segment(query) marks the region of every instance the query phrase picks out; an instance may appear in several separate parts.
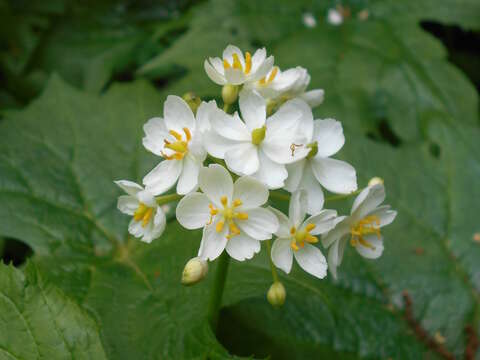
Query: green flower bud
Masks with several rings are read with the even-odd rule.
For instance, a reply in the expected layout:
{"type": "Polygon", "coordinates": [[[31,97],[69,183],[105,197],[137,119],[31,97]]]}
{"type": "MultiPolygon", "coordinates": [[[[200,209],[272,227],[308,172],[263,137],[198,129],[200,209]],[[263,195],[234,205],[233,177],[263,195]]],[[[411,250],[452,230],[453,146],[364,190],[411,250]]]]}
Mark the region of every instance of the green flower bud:
{"type": "Polygon", "coordinates": [[[374,177],[370,179],[368,183],[368,186],[373,186],[378,184],[382,184],[382,185],[384,184],[384,180],[382,178],[378,177],[374,177]]]}
{"type": "Polygon", "coordinates": [[[230,105],[236,102],[236,101],[238,97],[239,87],[235,85],[230,85],[228,84],[223,86],[222,91],[222,97],[224,104],[226,104],[230,105]]]}
{"type": "Polygon", "coordinates": [[[194,114],[196,114],[196,112],[201,103],[201,98],[197,96],[192,92],[186,92],[182,97],[189,106],[194,114]]]}
{"type": "Polygon", "coordinates": [[[264,140],[266,132],[266,126],[263,126],[263,127],[255,129],[252,132],[252,142],[254,145],[258,145],[264,140]]]}
{"type": "Polygon", "coordinates": [[[283,305],[285,301],[286,297],[286,292],[285,288],[281,282],[277,281],[272,284],[267,293],[267,299],[270,304],[275,307],[279,307],[283,305]]]}
{"type": "Polygon", "coordinates": [[[189,260],[185,266],[182,275],[181,283],[186,286],[194,285],[202,280],[206,275],[208,271],[208,266],[207,261],[202,259],[198,257],[196,257],[189,260]]]}

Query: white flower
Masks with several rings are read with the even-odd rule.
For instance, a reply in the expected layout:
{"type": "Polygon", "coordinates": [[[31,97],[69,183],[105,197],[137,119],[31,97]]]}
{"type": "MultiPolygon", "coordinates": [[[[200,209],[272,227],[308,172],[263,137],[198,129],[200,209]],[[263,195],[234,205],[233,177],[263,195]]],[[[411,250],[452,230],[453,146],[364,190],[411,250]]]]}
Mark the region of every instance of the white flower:
{"type": "Polygon", "coordinates": [[[178,96],[169,95],[164,105],[164,118],[151,118],[144,126],[145,137],[143,139],[143,146],[154,154],[164,157],[165,160],[161,162],[142,180],[147,189],[155,195],[161,194],[169,189],[178,181],[176,191],[180,194],[187,194],[197,188],[199,170],[207,155],[202,143],[202,131],[209,129],[209,116],[217,110],[215,102],[202,103],[197,111],[197,122],[188,104],[178,96]]]}
{"type": "Polygon", "coordinates": [[[352,207],[350,216],[343,216],[336,219],[337,224],[335,228],[327,234],[322,237],[322,243],[326,248],[330,247],[328,255],[328,262],[330,270],[335,278],[337,274],[336,268],[341,264],[346,244],[350,239],[350,243],[362,257],[373,259],[380,257],[384,248],[380,228],[391,223],[395,219],[397,212],[390,209],[389,205],[378,206],[385,200],[385,190],[382,184],[376,185],[367,187],[357,196],[352,207]]]}
{"type": "Polygon", "coordinates": [[[245,85],[245,89],[254,89],[265,98],[269,100],[269,104],[276,106],[281,104],[290,99],[299,98],[305,101],[312,108],[317,106],[323,102],[324,98],[324,89],[317,89],[306,91],[311,79],[306,69],[299,66],[283,71],[278,67],[274,66],[265,77],[257,81],[245,85]]]}
{"type": "Polygon", "coordinates": [[[133,182],[125,180],[114,181],[118,186],[124,190],[128,195],[123,195],[119,197],[117,206],[120,211],[128,215],[133,216],[128,228],[129,233],[145,242],[149,243],[163,233],[166,225],[166,218],[164,213],[157,203],[153,194],[139,185],[133,182]]]}
{"type": "Polygon", "coordinates": [[[238,175],[251,175],[264,183],[270,188],[281,188],[288,174],[284,165],[298,160],[306,156],[310,150],[305,147],[300,148],[293,152],[292,148],[293,144],[304,143],[308,138],[297,130],[302,123],[313,128],[313,118],[311,110],[305,102],[297,99],[288,101],[274,114],[266,119],[266,104],[264,99],[257,93],[253,91],[241,91],[239,105],[245,123],[240,118],[238,114],[230,115],[223,113],[211,119],[212,125],[212,131],[206,133],[204,139],[205,148],[214,157],[224,159],[229,169],[238,175]]]}
{"type": "Polygon", "coordinates": [[[313,14],[309,12],[302,14],[302,21],[304,25],[308,28],[313,28],[317,26],[317,22],[313,14]]]}
{"type": "Polygon", "coordinates": [[[273,56],[266,57],[266,52],[265,48],[259,49],[255,52],[253,56],[247,51],[244,56],[241,50],[237,47],[229,44],[223,52],[223,59],[216,57],[205,60],[204,65],[205,71],[212,81],[220,85],[224,85],[228,84],[235,85],[240,85],[252,81],[257,81],[266,75],[268,71],[272,68],[274,60],[273,56]]]}
{"type": "Polygon", "coordinates": [[[345,140],[341,123],[333,119],[315,120],[314,125],[313,135],[307,144],[303,145],[311,151],[306,158],[295,163],[287,165],[288,174],[288,178],[285,183],[285,189],[291,192],[301,188],[306,190],[308,194],[308,213],[312,214],[320,211],[323,207],[324,198],[322,186],[333,193],[347,194],[357,189],[356,173],[354,168],[346,162],[330,158],[343,147],[345,140]]]}
{"type": "Polygon", "coordinates": [[[215,260],[225,249],[232,258],[241,261],[252,258],[254,254],[260,251],[260,240],[270,239],[272,235],[278,228],[278,221],[276,217],[270,210],[259,207],[268,201],[269,192],[265,186],[253,178],[246,176],[239,178],[234,184],[230,175],[226,169],[219,165],[213,164],[200,170],[199,185],[203,193],[195,192],[184,197],[177,206],[176,215],[180,224],[188,229],[203,228],[203,235],[198,256],[206,259],[215,260]]]}
{"type": "Polygon", "coordinates": [[[328,23],[330,23],[332,25],[337,26],[342,24],[343,22],[343,15],[336,9],[332,8],[328,10],[328,17],[327,15],[328,23]]]}
{"type": "Polygon", "coordinates": [[[319,278],[325,277],[327,273],[327,262],[321,251],[316,247],[310,244],[318,243],[318,239],[315,235],[326,233],[333,228],[335,224],[334,220],[337,214],[335,210],[322,210],[317,214],[308,218],[304,221],[307,208],[307,195],[303,190],[293,193],[290,201],[288,218],[280,211],[273,209],[279,220],[280,225],[278,230],[275,234],[278,238],[274,243],[270,254],[275,265],[287,273],[291,271],[293,256],[300,266],[307,272],[319,278]]]}

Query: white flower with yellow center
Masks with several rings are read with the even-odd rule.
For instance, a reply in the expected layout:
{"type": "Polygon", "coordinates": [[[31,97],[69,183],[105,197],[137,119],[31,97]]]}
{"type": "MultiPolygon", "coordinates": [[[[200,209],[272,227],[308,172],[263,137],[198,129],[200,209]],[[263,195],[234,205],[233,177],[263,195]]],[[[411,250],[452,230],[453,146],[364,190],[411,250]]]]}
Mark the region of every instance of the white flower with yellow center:
{"type": "Polygon", "coordinates": [[[233,258],[240,261],[252,258],[254,254],[260,251],[260,240],[270,239],[272,235],[278,228],[278,221],[276,217],[270,210],[260,207],[267,202],[269,194],[268,189],[260,182],[250,177],[240,177],[234,184],[230,175],[226,169],[219,165],[214,164],[200,170],[199,185],[203,193],[192,193],[186,196],[179,202],[176,212],[177,219],[181,225],[188,229],[204,228],[203,235],[198,256],[205,259],[214,260],[226,249],[227,253],[233,258]]]}
{"type": "Polygon", "coordinates": [[[197,111],[197,123],[189,106],[184,100],[177,96],[169,95],[164,105],[164,118],[151,118],[144,126],[145,137],[143,139],[143,146],[153,153],[165,159],[143,178],[143,183],[149,191],[156,195],[163,193],[172,187],[178,181],[176,191],[180,194],[187,194],[197,188],[199,170],[207,155],[202,144],[202,130],[209,128],[208,117],[216,105],[211,103],[202,103],[197,111]]]}
{"type": "MultiPolygon", "coordinates": [[[[287,165],[288,177],[285,183],[285,190],[293,192],[300,188],[306,190],[308,194],[308,213],[312,214],[318,212],[323,208],[324,198],[322,187],[334,193],[347,194],[357,190],[356,171],[351,165],[343,161],[329,158],[343,147],[345,140],[341,123],[333,119],[327,119],[323,120],[315,120],[314,123],[313,133],[308,141],[303,144],[296,144],[301,148],[305,148],[309,149],[309,153],[304,159],[292,164],[287,165]]],[[[304,136],[310,136],[306,132],[304,136]]]]}
{"type": "Polygon", "coordinates": [[[205,60],[204,65],[205,71],[212,81],[220,85],[224,85],[228,84],[235,85],[240,85],[245,83],[259,80],[265,76],[272,68],[274,60],[273,56],[266,57],[266,52],[265,48],[259,49],[255,52],[253,56],[248,52],[244,55],[238,47],[229,44],[223,52],[222,59],[216,57],[205,60]]]}
{"type": "Polygon", "coordinates": [[[288,217],[276,209],[272,209],[279,219],[279,230],[274,234],[278,237],[273,244],[271,252],[271,257],[274,264],[288,274],[291,269],[294,256],[301,268],[315,277],[324,278],[327,273],[327,262],[323,254],[316,246],[312,245],[318,243],[318,238],[314,235],[319,235],[327,232],[333,228],[335,224],[334,220],[337,216],[337,212],[333,210],[322,210],[317,214],[308,218],[304,221],[307,208],[307,194],[302,190],[294,193],[290,200],[288,217]]]}
{"type": "Polygon", "coordinates": [[[302,99],[312,108],[317,106],[323,102],[324,98],[324,89],[306,90],[310,82],[310,76],[305,68],[299,66],[282,72],[279,67],[274,66],[264,78],[252,83],[246,84],[246,88],[254,89],[261,94],[264,98],[268,99],[270,104],[275,105],[280,105],[284,102],[291,99],[298,98],[302,99]]]}
{"type": "Polygon", "coordinates": [[[204,139],[204,146],[211,155],[225,160],[227,166],[230,170],[239,175],[251,175],[267,185],[271,189],[283,187],[284,181],[288,175],[285,165],[303,158],[310,152],[305,146],[292,151],[293,144],[304,143],[309,139],[297,130],[302,123],[313,128],[313,118],[311,110],[305,102],[297,99],[286,102],[279,110],[270,117],[266,118],[266,102],[256,91],[242,91],[240,95],[239,104],[244,123],[236,112],[233,116],[222,112],[211,119],[212,127],[211,131],[206,133],[204,139]]]}
{"type": "Polygon", "coordinates": [[[166,218],[164,213],[157,203],[153,194],[139,185],[133,182],[125,180],[114,181],[118,186],[124,190],[128,195],[121,195],[118,200],[117,206],[120,211],[128,215],[133,216],[128,228],[129,233],[135,237],[139,238],[143,241],[149,243],[163,233],[166,225],[166,218]]]}
{"type": "Polygon", "coordinates": [[[379,206],[385,200],[385,190],[383,184],[377,184],[366,188],[358,195],[353,204],[350,216],[344,216],[337,218],[335,228],[327,234],[322,237],[322,243],[325,248],[329,247],[328,260],[329,268],[335,278],[337,274],[336,268],[341,264],[345,247],[348,241],[354,247],[361,256],[370,259],[374,259],[380,257],[384,249],[380,228],[391,223],[395,219],[397,212],[390,209],[389,205],[379,206]]]}

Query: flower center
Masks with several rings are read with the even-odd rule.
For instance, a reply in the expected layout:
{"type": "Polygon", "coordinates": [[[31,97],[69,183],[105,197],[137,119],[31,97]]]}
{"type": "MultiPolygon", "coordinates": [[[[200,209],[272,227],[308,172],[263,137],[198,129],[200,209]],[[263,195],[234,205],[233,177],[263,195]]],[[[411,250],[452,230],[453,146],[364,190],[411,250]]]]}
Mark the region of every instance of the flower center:
{"type": "Polygon", "coordinates": [[[315,157],[315,156],[318,152],[318,145],[317,141],[307,144],[307,148],[311,149],[310,150],[307,156],[307,159],[311,159],[311,158],[315,157]]]}
{"type": "Polygon", "coordinates": [[[239,59],[239,57],[237,53],[232,54],[233,62],[233,64],[229,64],[228,60],[224,59],[223,62],[224,69],[227,69],[232,68],[241,70],[247,75],[250,73],[252,65],[251,55],[248,51],[245,54],[245,69],[243,69],[243,67],[239,59]]]}
{"type": "Polygon", "coordinates": [[[260,79],[258,83],[261,85],[265,86],[271,83],[275,78],[278,72],[279,68],[276,66],[274,66],[268,76],[268,79],[265,75],[262,79],[260,79]]]}
{"type": "Polygon", "coordinates": [[[266,126],[264,125],[263,127],[255,129],[252,132],[252,143],[255,145],[259,145],[264,140],[266,133],[266,126]]]}
{"type": "Polygon", "coordinates": [[[181,134],[173,130],[169,131],[170,136],[171,134],[176,141],[171,141],[164,139],[164,149],[168,149],[174,152],[170,155],[169,155],[162,151],[162,156],[167,160],[182,160],[188,151],[188,144],[192,137],[189,129],[185,127],[183,130],[186,140],[183,139],[181,134]]]}
{"type": "Polygon", "coordinates": [[[142,227],[146,227],[153,215],[154,215],[155,209],[151,207],[149,207],[143,203],[140,203],[137,209],[134,213],[133,217],[135,221],[142,221],[142,227]]]}
{"type": "Polygon", "coordinates": [[[228,239],[241,233],[233,220],[248,220],[248,214],[243,212],[236,211],[236,208],[242,205],[241,199],[234,199],[230,205],[228,204],[228,200],[226,196],[221,196],[221,202],[224,209],[215,208],[213,204],[209,204],[210,212],[211,217],[207,225],[211,224],[214,216],[218,214],[222,216],[222,220],[217,222],[216,229],[217,232],[221,232],[226,224],[229,228],[229,233],[226,238],[228,239]]]}
{"type": "Polygon", "coordinates": [[[294,251],[298,251],[299,249],[304,247],[305,242],[312,243],[318,243],[318,238],[309,233],[315,228],[316,224],[307,224],[303,230],[297,230],[295,226],[290,229],[290,233],[292,237],[292,240],[290,246],[294,251]]]}
{"type": "Polygon", "coordinates": [[[372,215],[364,218],[350,228],[351,237],[350,244],[355,247],[360,244],[373,250],[376,248],[364,238],[365,235],[376,234],[379,239],[381,239],[380,226],[380,220],[377,215],[372,215]]]}

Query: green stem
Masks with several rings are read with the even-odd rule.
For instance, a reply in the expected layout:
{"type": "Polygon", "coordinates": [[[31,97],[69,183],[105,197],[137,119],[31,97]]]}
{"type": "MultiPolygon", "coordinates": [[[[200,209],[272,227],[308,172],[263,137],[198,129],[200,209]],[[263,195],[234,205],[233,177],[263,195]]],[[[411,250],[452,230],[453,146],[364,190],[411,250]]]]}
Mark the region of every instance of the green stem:
{"type": "Polygon", "coordinates": [[[156,201],[158,205],[162,205],[170,202],[180,200],[183,196],[184,195],[174,194],[168,194],[170,195],[165,195],[157,197],[156,196],[156,201]]]}
{"type": "Polygon", "coordinates": [[[272,277],[274,282],[278,282],[279,280],[277,271],[273,263],[273,261],[271,257],[271,240],[266,240],[266,244],[268,253],[269,260],[272,274],[272,277]]]}
{"type": "Polygon", "coordinates": [[[223,107],[223,111],[228,114],[229,113],[230,105],[230,104],[225,103],[223,107]]]}
{"type": "Polygon", "coordinates": [[[225,282],[227,275],[230,258],[225,250],[220,257],[218,261],[214,279],[213,285],[210,296],[210,300],[208,308],[208,319],[213,332],[215,333],[217,329],[222,298],[223,292],[225,286],[225,282]]]}

